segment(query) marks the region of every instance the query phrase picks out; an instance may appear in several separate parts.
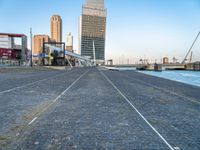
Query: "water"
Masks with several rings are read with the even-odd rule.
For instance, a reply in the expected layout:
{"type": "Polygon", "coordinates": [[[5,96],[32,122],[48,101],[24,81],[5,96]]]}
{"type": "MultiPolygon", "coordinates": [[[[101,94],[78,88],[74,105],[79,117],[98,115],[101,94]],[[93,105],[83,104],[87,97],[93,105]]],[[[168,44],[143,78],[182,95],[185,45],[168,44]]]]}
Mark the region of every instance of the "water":
{"type": "Polygon", "coordinates": [[[122,67],[117,69],[119,69],[119,71],[123,71],[130,70],[128,71],[132,70],[136,70],[136,67],[122,67]]]}
{"type": "MultiPolygon", "coordinates": [[[[154,76],[167,79],[183,83],[200,87],[200,71],[164,71],[160,72],[150,71],[139,71],[137,72],[143,73],[145,74],[154,76]]],[[[136,68],[134,67],[122,67],[120,68],[116,68],[120,71],[132,70],[136,70],[136,68]]]]}
{"type": "Polygon", "coordinates": [[[114,70],[123,71],[127,71],[128,70],[130,71],[133,70],[131,71],[136,70],[136,67],[107,67],[105,68],[114,70]]]}
{"type": "Polygon", "coordinates": [[[139,71],[139,72],[150,75],[159,77],[172,80],[175,81],[184,83],[197,86],[200,87],[200,71],[165,71],[161,72],[149,71],[139,71]]]}

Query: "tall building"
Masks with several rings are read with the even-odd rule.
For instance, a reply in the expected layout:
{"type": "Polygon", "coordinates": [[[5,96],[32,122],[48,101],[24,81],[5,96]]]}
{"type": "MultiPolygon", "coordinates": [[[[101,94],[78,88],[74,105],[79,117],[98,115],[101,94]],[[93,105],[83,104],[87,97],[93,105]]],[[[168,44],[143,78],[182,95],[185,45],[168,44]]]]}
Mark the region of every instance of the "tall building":
{"type": "Polygon", "coordinates": [[[71,51],[73,51],[73,35],[72,37],[71,33],[70,31],[67,35],[66,42],[66,50],[71,51]]]}
{"type": "Polygon", "coordinates": [[[47,35],[35,35],[33,38],[33,62],[36,63],[40,61],[40,54],[42,53],[43,47],[43,43],[45,42],[49,42],[50,40],[49,36],[47,35]]]}
{"type": "Polygon", "coordinates": [[[107,11],[105,8],[104,4],[104,0],[85,0],[85,2],[82,7],[82,13],[80,18],[79,31],[79,53],[84,56],[86,56],[92,59],[96,58],[96,63],[99,64],[104,64],[105,62],[105,51],[106,25],[106,21],[107,11]]]}
{"type": "Polygon", "coordinates": [[[56,41],[57,42],[62,42],[62,20],[60,16],[58,15],[53,15],[51,18],[50,25],[51,23],[50,31],[51,29],[51,39],[56,41]]]}

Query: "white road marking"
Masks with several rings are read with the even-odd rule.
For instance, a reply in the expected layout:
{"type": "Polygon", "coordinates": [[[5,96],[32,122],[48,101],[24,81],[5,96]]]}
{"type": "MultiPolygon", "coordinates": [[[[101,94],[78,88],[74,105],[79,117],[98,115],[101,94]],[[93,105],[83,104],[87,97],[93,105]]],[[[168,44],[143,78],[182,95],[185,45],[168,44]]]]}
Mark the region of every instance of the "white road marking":
{"type": "Polygon", "coordinates": [[[40,82],[45,81],[51,78],[56,78],[54,77],[60,76],[66,73],[63,73],[61,74],[49,77],[44,79],[38,80],[34,82],[29,83],[24,85],[13,88],[9,89],[10,90],[0,91],[0,94],[8,93],[15,90],[23,88],[30,85],[33,85],[40,82]]]}
{"type": "Polygon", "coordinates": [[[78,78],[66,89],[55,99],[54,98],[54,102],[55,102],[63,96],[71,87],[75,84],[87,73],[88,73],[89,70],[88,70],[84,73],[78,78]]]}
{"type": "Polygon", "coordinates": [[[115,88],[118,92],[130,105],[139,115],[152,129],[163,141],[168,147],[170,150],[175,150],[167,141],[153,126],[151,124],[139,111],[129,100],[115,85],[101,70],[99,70],[101,73],[105,78],[114,88],[114,90],[115,88]]]}
{"type": "Polygon", "coordinates": [[[175,150],[180,150],[180,148],[178,147],[174,147],[175,150]]]}
{"type": "Polygon", "coordinates": [[[52,103],[50,103],[47,107],[43,108],[43,109],[39,114],[39,115],[32,120],[28,125],[30,125],[44,112],[51,106],[61,98],[70,88],[80,80],[83,76],[89,72],[89,70],[88,70],[81,75],[71,84],[69,85],[71,86],[69,86],[60,94],[54,99],[52,103]]]}
{"type": "Polygon", "coordinates": [[[30,121],[28,125],[30,125],[39,117],[35,117],[32,121],[30,121]]]}
{"type": "Polygon", "coordinates": [[[176,93],[165,89],[159,87],[149,83],[147,83],[141,80],[129,77],[128,75],[122,74],[124,75],[128,78],[134,80],[135,80],[146,85],[154,88],[164,92],[167,93],[180,97],[188,100],[195,103],[200,104],[200,102],[193,99],[189,97],[179,94],[176,93]]]}

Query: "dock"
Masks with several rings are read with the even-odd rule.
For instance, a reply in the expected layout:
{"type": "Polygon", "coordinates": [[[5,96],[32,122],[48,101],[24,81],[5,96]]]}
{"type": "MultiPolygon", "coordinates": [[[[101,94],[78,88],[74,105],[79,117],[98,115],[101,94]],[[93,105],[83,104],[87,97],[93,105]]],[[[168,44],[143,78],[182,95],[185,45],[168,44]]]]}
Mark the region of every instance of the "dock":
{"type": "Polygon", "coordinates": [[[135,71],[120,71],[110,70],[103,67],[91,68],[74,68],[70,70],[54,70],[36,71],[29,73],[12,73],[6,72],[0,74],[0,150],[15,149],[82,149],[86,150],[93,149],[112,149],[163,150],[196,150],[200,149],[199,138],[200,140],[200,132],[199,128],[200,120],[200,100],[199,87],[189,85],[169,80],[146,75],[135,71]]]}
{"type": "Polygon", "coordinates": [[[118,65],[107,65],[108,68],[112,69],[121,68],[134,67],[138,70],[142,70],[155,71],[172,70],[185,70],[196,71],[200,71],[200,62],[195,62],[191,63],[183,64],[179,63],[175,63],[159,64],[156,63],[152,64],[130,64],[126,65],[128,64],[118,65]]]}

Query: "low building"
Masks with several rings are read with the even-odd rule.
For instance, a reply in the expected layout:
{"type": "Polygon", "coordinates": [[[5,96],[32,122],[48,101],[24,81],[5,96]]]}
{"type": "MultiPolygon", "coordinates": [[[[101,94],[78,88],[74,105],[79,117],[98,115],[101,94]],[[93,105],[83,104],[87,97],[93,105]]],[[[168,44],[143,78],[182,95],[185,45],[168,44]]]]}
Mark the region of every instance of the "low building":
{"type": "Polygon", "coordinates": [[[23,34],[18,34],[4,33],[0,33],[0,65],[9,65],[14,66],[12,65],[17,65],[22,66],[20,65],[25,65],[29,59],[28,57],[27,40],[27,36],[23,34]]]}
{"type": "Polygon", "coordinates": [[[163,60],[163,64],[169,64],[169,58],[168,57],[164,57],[163,60]]]}
{"type": "Polygon", "coordinates": [[[193,63],[193,70],[198,71],[200,71],[200,61],[196,61],[198,62],[193,63]]]}
{"type": "Polygon", "coordinates": [[[113,64],[113,59],[109,59],[108,61],[107,59],[107,65],[112,66],[113,64]]]}
{"type": "Polygon", "coordinates": [[[50,42],[50,39],[48,35],[35,35],[33,38],[33,64],[40,64],[41,62],[41,58],[43,47],[43,43],[46,42],[50,42]]]}

